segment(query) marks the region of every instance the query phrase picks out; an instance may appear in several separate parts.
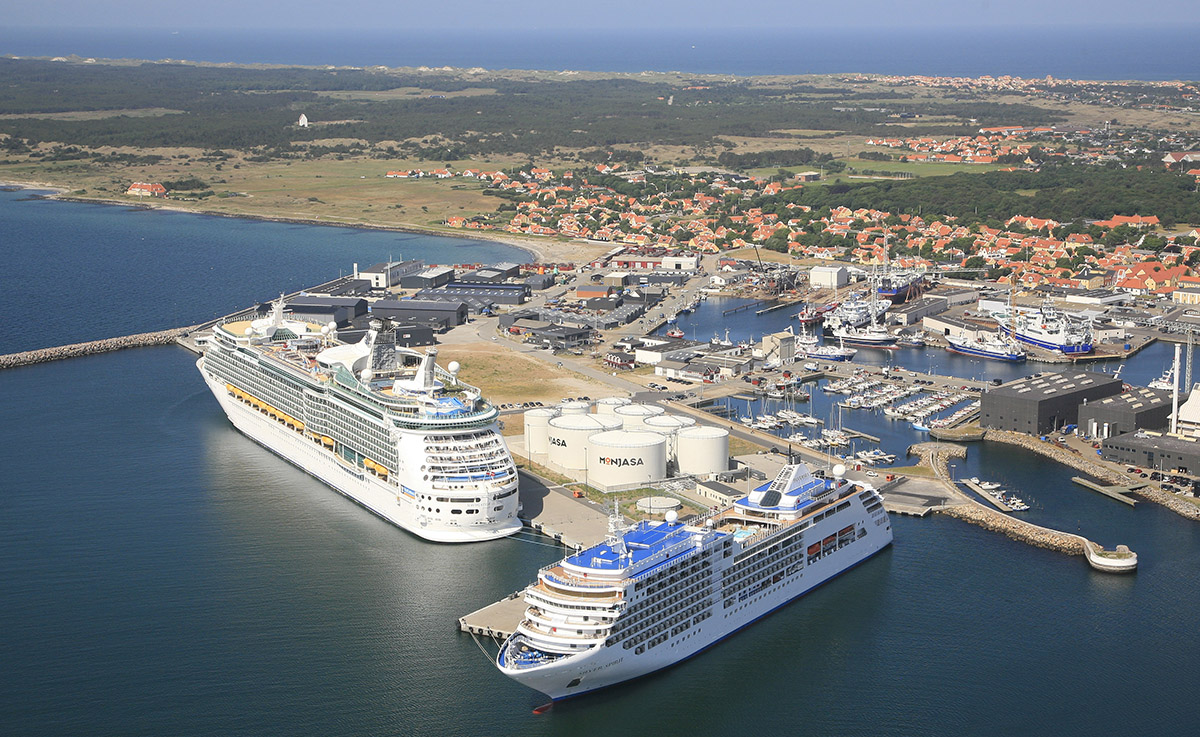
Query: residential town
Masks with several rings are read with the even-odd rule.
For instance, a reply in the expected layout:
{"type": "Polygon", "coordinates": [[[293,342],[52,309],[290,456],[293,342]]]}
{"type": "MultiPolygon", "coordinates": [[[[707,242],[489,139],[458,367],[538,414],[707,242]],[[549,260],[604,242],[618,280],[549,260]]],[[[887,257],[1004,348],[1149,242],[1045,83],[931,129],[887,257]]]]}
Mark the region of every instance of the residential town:
{"type": "MultiPolygon", "coordinates": [[[[445,225],[468,230],[496,230],[526,236],[578,239],[622,245],[628,254],[655,258],[678,253],[718,253],[759,246],[809,261],[844,261],[869,267],[889,262],[900,267],[976,274],[1005,284],[1115,290],[1136,294],[1169,294],[1182,287],[1200,288],[1200,277],[1191,273],[1200,259],[1200,229],[1165,228],[1156,214],[1112,215],[1105,219],[1069,222],[1018,215],[993,228],[976,221],[966,226],[952,216],[929,216],[841,206],[816,209],[789,201],[770,207],[771,197],[802,187],[818,177],[815,171],[784,178],[740,175],[732,172],[681,173],[628,168],[613,162],[582,171],[532,167],[514,172],[450,169],[389,171],[390,178],[474,178],[505,199],[494,216],[451,216],[445,225]],[[617,191],[620,183],[639,184],[636,196],[617,191]],[[760,206],[744,207],[750,199],[760,206]]],[[[947,139],[868,139],[868,145],[904,150],[909,160],[933,159],[968,164],[1027,157],[1035,146],[1025,137],[1067,135],[1055,129],[1014,126],[981,130],[978,136],[947,139]]],[[[1160,165],[1194,176],[1200,172],[1189,165],[1200,161],[1200,152],[1166,154],[1160,165]]],[[[1085,152],[1085,156],[1119,155],[1112,150],[1085,152]]]]}

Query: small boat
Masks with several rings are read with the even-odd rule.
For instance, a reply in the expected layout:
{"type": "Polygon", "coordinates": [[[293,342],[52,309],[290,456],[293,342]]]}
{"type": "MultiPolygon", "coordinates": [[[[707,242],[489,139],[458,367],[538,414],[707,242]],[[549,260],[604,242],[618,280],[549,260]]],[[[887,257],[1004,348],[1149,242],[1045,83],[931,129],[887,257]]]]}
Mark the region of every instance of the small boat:
{"type": "Polygon", "coordinates": [[[685,332],[677,327],[673,327],[665,333],[666,336],[672,338],[681,338],[685,337],[685,332]]]}

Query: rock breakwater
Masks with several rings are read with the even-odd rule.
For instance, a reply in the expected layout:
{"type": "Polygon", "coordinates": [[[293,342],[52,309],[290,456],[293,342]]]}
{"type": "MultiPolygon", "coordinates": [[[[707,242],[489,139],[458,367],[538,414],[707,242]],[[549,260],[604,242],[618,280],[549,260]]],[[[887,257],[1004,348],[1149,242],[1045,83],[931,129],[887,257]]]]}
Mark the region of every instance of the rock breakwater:
{"type": "Polygon", "coordinates": [[[999,532],[1011,538],[1031,545],[1072,555],[1083,555],[1085,539],[1080,536],[1046,528],[1003,514],[973,502],[942,509],[940,513],[974,524],[989,530],[999,532]]]}
{"type": "Polygon", "coordinates": [[[165,345],[173,343],[181,336],[194,329],[193,326],[79,343],[8,354],[0,355],[0,370],[70,358],[82,357],[131,348],[165,345]]]}

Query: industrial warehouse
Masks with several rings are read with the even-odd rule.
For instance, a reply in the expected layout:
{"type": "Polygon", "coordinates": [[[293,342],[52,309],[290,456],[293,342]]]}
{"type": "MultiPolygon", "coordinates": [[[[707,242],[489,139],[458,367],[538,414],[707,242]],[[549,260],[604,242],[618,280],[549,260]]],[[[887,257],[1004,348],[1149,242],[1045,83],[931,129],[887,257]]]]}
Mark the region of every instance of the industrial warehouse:
{"type": "Polygon", "coordinates": [[[531,460],[583,482],[603,492],[623,491],[678,477],[709,479],[729,469],[729,431],[722,428],[697,425],[694,418],[667,414],[662,406],[634,403],[626,398],[610,397],[591,403],[579,401],[565,402],[553,407],[530,409],[524,415],[523,449],[531,460]]]}
{"type": "Polygon", "coordinates": [[[1070,425],[1078,424],[1080,408],[1085,402],[1098,400],[1119,394],[1123,391],[1123,382],[1116,376],[1073,370],[1030,377],[992,388],[982,395],[980,425],[985,428],[1014,431],[1040,435],[1050,433],[1070,425]]]}

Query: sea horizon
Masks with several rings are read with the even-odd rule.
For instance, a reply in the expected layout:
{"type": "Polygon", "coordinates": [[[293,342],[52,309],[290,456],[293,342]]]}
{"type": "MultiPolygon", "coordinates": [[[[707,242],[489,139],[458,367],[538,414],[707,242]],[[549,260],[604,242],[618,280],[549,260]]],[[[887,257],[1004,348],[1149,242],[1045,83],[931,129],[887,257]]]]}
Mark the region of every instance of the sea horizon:
{"type": "Polygon", "coordinates": [[[1061,79],[1166,81],[1200,79],[1200,62],[1179,50],[1186,49],[1200,27],[1184,25],[1165,29],[1148,26],[1112,28],[1081,25],[1070,28],[979,28],[813,29],[801,32],[790,29],[667,30],[529,30],[480,32],[378,29],[347,31],[271,30],[0,28],[0,55],[27,57],[66,57],[211,63],[322,66],[449,67],[459,69],[570,71],[625,73],[668,72],[746,76],[859,73],[888,75],[1057,77],[1061,79]]]}

